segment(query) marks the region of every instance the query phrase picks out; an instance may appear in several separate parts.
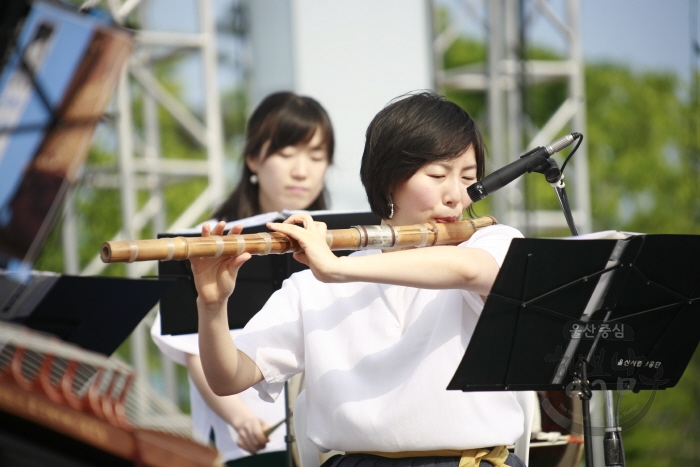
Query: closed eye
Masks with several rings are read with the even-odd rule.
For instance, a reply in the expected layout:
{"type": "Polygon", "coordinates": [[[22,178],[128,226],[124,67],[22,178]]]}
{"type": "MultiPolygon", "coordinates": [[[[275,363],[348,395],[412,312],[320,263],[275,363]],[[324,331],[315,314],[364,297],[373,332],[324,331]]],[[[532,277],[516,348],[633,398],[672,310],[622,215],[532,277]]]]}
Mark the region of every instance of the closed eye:
{"type": "Polygon", "coordinates": [[[323,148],[318,148],[320,149],[315,149],[312,151],[310,156],[312,160],[318,162],[322,162],[327,161],[327,153],[325,149],[323,148]]]}
{"type": "Polygon", "coordinates": [[[306,148],[306,152],[308,156],[312,161],[317,162],[323,162],[327,161],[328,157],[327,151],[324,145],[309,147],[306,148]]]}

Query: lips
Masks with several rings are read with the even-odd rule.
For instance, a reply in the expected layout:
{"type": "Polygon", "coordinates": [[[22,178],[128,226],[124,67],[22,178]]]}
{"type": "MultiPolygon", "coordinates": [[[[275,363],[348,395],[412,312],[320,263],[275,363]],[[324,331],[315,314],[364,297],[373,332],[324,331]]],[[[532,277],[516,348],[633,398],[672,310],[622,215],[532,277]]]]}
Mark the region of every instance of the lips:
{"type": "Polygon", "coordinates": [[[459,217],[455,216],[451,217],[447,217],[439,218],[435,218],[435,222],[438,223],[450,223],[457,222],[459,219],[459,217]]]}
{"type": "Polygon", "coordinates": [[[309,190],[305,188],[297,186],[290,186],[285,189],[293,193],[302,194],[307,192],[309,190]]]}

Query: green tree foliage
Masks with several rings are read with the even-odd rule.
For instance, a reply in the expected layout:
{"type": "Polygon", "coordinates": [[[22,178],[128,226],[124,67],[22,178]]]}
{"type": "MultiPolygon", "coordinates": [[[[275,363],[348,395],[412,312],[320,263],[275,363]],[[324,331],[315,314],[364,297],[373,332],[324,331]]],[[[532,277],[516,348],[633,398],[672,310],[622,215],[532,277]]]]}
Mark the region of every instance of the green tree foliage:
{"type": "Polygon", "coordinates": [[[621,414],[627,413],[636,414],[648,401],[653,400],[649,410],[639,423],[625,427],[625,417],[621,417],[623,429],[622,436],[627,465],[638,467],[663,467],[675,465],[700,465],[700,448],[697,441],[700,437],[700,354],[696,351],[688,367],[676,387],[655,392],[643,391],[637,394],[622,395],[621,414]]]}
{"type": "Polygon", "coordinates": [[[697,184],[698,174],[687,155],[695,150],[687,122],[693,107],[679,97],[681,91],[677,77],[671,74],[648,72],[637,75],[619,65],[587,66],[586,78],[591,179],[597,181],[593,186],[593,217],[596,227],[654,233],[700,233],[700,225],[693,211],[694,202],[698,199],[697,184]]]}

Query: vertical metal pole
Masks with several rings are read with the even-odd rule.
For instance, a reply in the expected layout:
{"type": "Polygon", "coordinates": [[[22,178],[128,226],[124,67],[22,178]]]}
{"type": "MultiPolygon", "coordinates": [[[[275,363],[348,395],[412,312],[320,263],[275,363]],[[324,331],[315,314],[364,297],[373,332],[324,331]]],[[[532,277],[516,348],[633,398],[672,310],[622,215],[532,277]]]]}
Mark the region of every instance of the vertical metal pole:
{"type": "Polygon", "coordinates": [[[79,255],[77,239],[77,231],[74,200],[73,196],[75,191],[72,185],[67,190],[65,196],[64,211],[64,215],[62,227],[62,235],[63,257],[64,272],[71,275],[75,275],[79,274],[79,255]]]}
{"type": "MultiPolygon", "coordinates": [[[[154,98],[146,92],[143,97],[145,134],[144,158],[157,164],[161,154],[160,139],[160,130],[157,105],[154,98]]],[[[180,405],[176,368],[176,364],[159,351],[165,395],[176,405],[180,405]]],[[[150,184],[149,194],[151,199],[157,199],[160,205],[164,207],[161,178],[161,174],[156,172],[148,175],[150,184]]],[[[153,216],[152,227],[153,239],[158,234],[166,231],[165,209],[161,209],[153,216]]],[[[145,362],[149,361],[150,350],[147,343],[144,344],[145,362]]]]}
{"type": "MultiPolygon", "coordinates": [[[[508,141],[506,157],[506,163],[510,162],[523,152],[522,131],[523,110],[520,83],[521,67],[525,67],[518,52],[520,48],[519,41],[520,17],[519,2],[506,1],[504,10],[505,16],[505,40],[507,72],[503,69],[502,73],[507,77],[505,90],[507,105],[507,133],[508,141]]],[[[521,178],[506,188],[504,194],[507,198],[507,207],[509,214],[524,213],[523,192],[523,179],[521,178]]],[[[522,230],[526,236],[530,226],[525,222],[526,217],[517,216],[517,220],[512,218],[507,219],[507,223],[522,230]]]]}
{"type": "MultiPolygon", "coordinates": [[[[147,92],[143,94],[143,99],[144,149],[143,157],[147,162],[151,162],[153,167],[158,167],[158,162],[161,157],[160,128],[158,112],[158,107],[155,99],[151,94],[147,92]]],[[[163,198],[161,174],[154,170],[149,176],[149,195],[151,199],[156,199],[161,206],[164,206],[163,198]]],[[[159,209],[152,219],[152,234],[162,233],[166,227],[165,213],[163,209],[159,209]]],[[[142,51],[142,60],[146,68],[151,69],[151,58],[148,50],[142,51]]],[[[140,7],[139,12],[141,19],[141,25],[146,24],[145,7],[140,7]]]]}
{"type": "MultiPolygon", "coordinates": [[[[136,239],[138,234],[134,230],[133,220],[136,213],[136,190],[134,181],[133,152],[131,101],[129,89],[128,64],[123,67],[117,89],[118,109],[119,153],[119,175],[121,190],[121,209],[123,225],[123,234],[126,239],[136,239]]],[[[133,263],[126,264],[127,272],[133,271],[133,263]]]]}
{"type": "Polygon", "coordinates": [[[583,134],[584,138],[572,163],[571,169],[574,174],[575,185],[574,189],[576,206],[574,210],[580,213],[577,223],[580,233],[590,233],[592,228],[588,161],[587,156],[587,129],[586,124],[587,118],[585,100],[584,65],[581,47],[579,16],[580,7],[578,0],[568,0],[567,12],[572,33],[569,39],[569,52],[570,58],[577,68],[572,74],[569,81],[569,97],[577,104],[578,108],[572,119],[573,130],[583,134]]]}
{"type": "MultiPolygon", "coordinates": [[[[157,167],[161,154],[161,143],[160,124],[158,112],[158,106],[154,97],[149,93],[143,93],[144,145],[144,159],[153,163],[153,167],[157,167]]],[[[159,351],[160,361],[165,394],[176,405],[180,405],[176,368],[176,364],[159,351]]],[[[165,206],[162,189],[162,175],[155,170],[149,174],[149,195],[151,199],[156,199],[161,206],[165,206]]],[[[159,209],[152,219],[152,238],[166,230],[165,209],[159,209]]],[[[148,21],[145,5],[141,4],[138,11],[142,27],[146,26],[148,21]]],[[[151,63],[148,49],[142,51],[144,66],[150,68],[151,63]]],[[[144,345],[146,365],[149,360],[149,349],[147,341],[144,345]]]]}
{"type": "MultiPolygon", "coordinates": [[[[489,45],[488,60],[489,79],[488,84],[488,101],[490,134],[491,138],[490,145],[491,167],[487,172],[491,172],[503,166],[505,162],[506,143],[504,121],[504,106],[502,90],[502,77],[501,72],[503,47],[503,36],[502,32],[503,22],[503,0],[495,0],[488,2],[489,14],[489,30],[488,41],[489,45]]],[[[494,195],[493,200],[493,211],[496,218],[508,223],[506,218],[506,200],[503,196],[494,195]]]]}
{"type": "MultiPolygon", "coordinates": [[[[133,221],[136,211],[136,190],[134,178],[133,155],[133,144],[132,133],[133,125],[131,111],[131,99],[129,90],[128,63],[122,69],[117,91],[119,118],[118,128],[119,132],[119,171],[121,190],[121,206],[123,225],[123,234],[125,239],[133,239],[138,238],[134,228],[133,221]]],[[[141,375],[147,375],[147,365],[146,350],[147,346],[145,326],[140,322],[130,337],[132,363],[137,373],[141,375]]],[[[139,413],[145,411],[146,403],[146,394],[140,394],[136,402],[139,413]]],[[[134,263],[126,264],[127,276],[134,277],[138,274],[134,263]]]]}
{"type": "Polygon", "coordinates": [[[438,83],[437,74],[444,69],[444,49],[442,48],[438,49],[435,44],[435,38],[437,37],[438,25],[438,19],[435,14],[436,9],[435,0],[428,0],[425,5],[426,9],[426,17],[429,22],[430,31],[431,45],[429,49],[431,54],[433,64],[432,83],[432,89],[436,91],[438,90],[438,83]]]}
{"type": "Polygon", "coordinates": [[[605,433],[603,441],[605,466],[610,467],[622,467],[625,465],[623,449],[621,437],[621,429],[618,425],[615,415],[615,406],[613,400],[613,390],[605,390],[605,397],[606,416],[605,429],[605,433]]]}
{"type": "Polygon", "coordinates": [[[209,171],[209,186],[212,205],[223,201],[224,194],[224,157],[220,102],[216,70],[217,70],[216,62],[217,58],[214,20],[211,11],[211,0],[199,0],[200,20],[200,27],[203,39],[202,54],[205,88],[205,93],[207,140],[209,171]]]}

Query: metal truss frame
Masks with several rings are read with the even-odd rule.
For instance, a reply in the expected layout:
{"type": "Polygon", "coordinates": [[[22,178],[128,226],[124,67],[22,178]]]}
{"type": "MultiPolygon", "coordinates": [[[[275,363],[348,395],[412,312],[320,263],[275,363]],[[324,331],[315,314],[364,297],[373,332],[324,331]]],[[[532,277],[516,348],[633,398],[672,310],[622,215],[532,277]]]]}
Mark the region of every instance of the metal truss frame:
{"type": "MultiPolygon", "coordinates": [[[[84,2],[82,10],[104,2],[115,23],[123,24],[133,15],[142,28],[135,32],[135,49],[122,72],[113,104],[116,108],[116,126],[114,130],[118,146],[118,164],[110,171],[93,172],[88,167],[82,175],[82,181],[96,188],[119,188],[122,219],[121,227],[112,240],[137,239],[145,227],[155,233],[190,227],[224,197],[225,191],[223,134],[217,75],[216,29],[211,0],[194,0],[198,14],[198,31],[193,33],[178,33],[150,30],[147,9],[148,0],[107,0],[84,2]],[[186,52],[199,55],[203,80],[203,118],[174,95],[159,81],[152,68],[160,56],[155,49],[172,53],[186,52]],[[170,159],[163,157],[158,114],[160,108],[165,109],[193,139],[203,147],[206,153],[206,159],[170,159]],[[206,179],[208,185],[170,225],[166,225],[164,200],[162,188],[165,180],[172,177],[183,178],[197,177],[206,179]],[[142,96],[142,132],[137,131],[134,121],[134,101],[131,91],[139,86],[142,96]],[[148,200],[140,203],[136,200],[146,192],[148,200]]],[[[105,267],[97,254],[85,268],[80,268],[78,256],[78,227],[75,216],[74,197],[69,195],[65,207],[63,230],[64,269],[67,274],[98,275],[105,267]]],[[[144,320],[131,335],[131,360],[138,373],[145,374],[149,373],[148,358],[149,320],[144,320]]],[[[173,363],[166,358],[161,358],[168,398],[177,401],[177,385],[173,363]]],[[[140,277],[151,272],[154,266],[151,262],[127,264],[127,277],[140,277]]]]}
{"type": "MultiPolygon", "coordinates": [[[[491,164],[494,170],[507,164],[528,150],[555,140],[560,134],[575,131],[586,134],[586,119],[584,81],[584,66],[581,48],[578,0],[562,0],[566,18],[559,17],[549,0],[457,0],[457,4],[461,14],[434,41],[436,57],[441,57],[444,52],[461,34],[460,22],[468,19],[476,22],[487,33],[488,62],[451,70],[437,70],[437,84],[439,89],[480,91],[487,93],[491,164]],[[532,129],[527,125],[522,106],[522,83],[533,84],[553,80],[565,80],[568,88],[567,97],[541,128],[532,129]],[[522,60],[518,53],[521,46],[521,30],[536,16],[549,22],[565,41],[566,57],[559,61],[522,60]],[[528,14],[521,22],[521,6],[529,6],[528,14]]],[[[519,181],[493,195],[494,215],[505,223],[521,229],[526,234],[535,229],[567,228],[565,218],[560,211],[537,210],[529,212],[524,207],[523,184],[519,181]]],[[[573,216],[580,233],[591,232],[590,195],[586,143],[585,137],[571,165],[567,165],[566,178],[573,189],[573,216]]]]}

